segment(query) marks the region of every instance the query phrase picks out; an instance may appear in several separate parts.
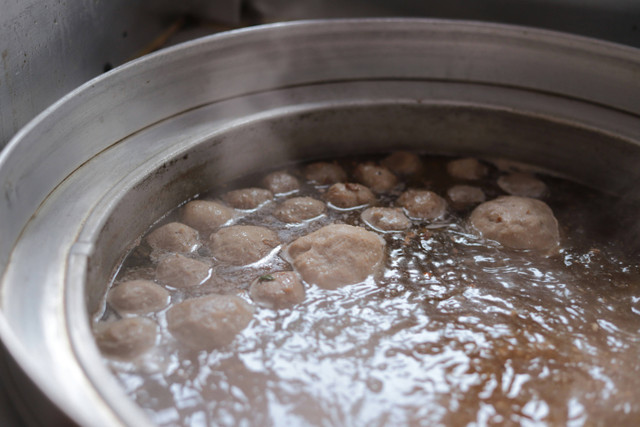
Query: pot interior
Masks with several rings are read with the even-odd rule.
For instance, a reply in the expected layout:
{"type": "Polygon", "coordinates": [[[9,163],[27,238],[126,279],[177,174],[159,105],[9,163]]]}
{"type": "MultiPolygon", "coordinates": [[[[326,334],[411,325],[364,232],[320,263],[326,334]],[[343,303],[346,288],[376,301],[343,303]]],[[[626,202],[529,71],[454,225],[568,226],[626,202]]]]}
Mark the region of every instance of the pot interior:
{"type": "Polygon", "coordinates": [[[472,156],[491,161],[501,159],[524,163],[538,170],[575,181],[604,192],[634,199],[640,198],[640,190],[636,185],[640,160],[640,146],[633,142],[575,124],[557,121],[552,118],[478,105],[395,103],[339,106],[284,113],[265,118],[258,117],[230,127],[222,132],[180,153],[135,183],[112,208],[96,240],[95,249],[89,260],[86,284],[86,308],[91,315],[101,306],[106,288],[124,255],[157,220],[176,207],[199,194],[244,176],[273,170],[304,161],[355,155],[380,154],[403,150],[427,154],[459,156],[472,156]]]}
{"type": "MultiPolygon", "coordinates": [[[[640,198],[640,193],[633,183],[637,181],[640,146],[634,142],[574,122],[562,121],[547,116],[493,106],[476,104],[395,102],[368,102],[326,106],[309,106],[296,110],[277,111],[273,114],[251,116],[189,146],[176,151],[155,168],[141,170],[136,181],[126,183],[127,188],[117,200],[112,200],[108,211],[98,212],[103,224],[96,236],[93,254],[88,258],[85,281],[86,309],[91,317],[103,307],[105,292],[123,258],[157,220],[186,201],[200,194],[244,176],[278,169],[303,161],[357,155],[382,154],[400,150],[429,154],[459,156],[472,156],[489,161],[504,159],[528,164],[535,170],[569,179],[604,192],[634,199],[640,198]]],[[[97,361],[88,361],[93,370],[97,361]]]]}

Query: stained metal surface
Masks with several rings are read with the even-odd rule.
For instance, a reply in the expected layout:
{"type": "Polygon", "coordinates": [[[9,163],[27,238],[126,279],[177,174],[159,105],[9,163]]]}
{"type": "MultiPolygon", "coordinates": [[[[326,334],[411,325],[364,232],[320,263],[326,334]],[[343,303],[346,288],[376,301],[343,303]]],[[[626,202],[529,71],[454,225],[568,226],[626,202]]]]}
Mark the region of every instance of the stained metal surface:
{"type": "Polygon", "coordinates": [[[397,147],[488,156],[497,153],[536,164],[610,191],[635,195],[640,157],[640,53],[635,49],[560,34],[515,27],[445,21],[391,20],[325,21],[281,24],[222,34],[169,49],[130,64],[92,81],[65,97],[19,132],[0,156],[0,182],[2,186],[0,253],[1,289],[0,335],[17,362],[55,406],[81,425],[145,425],[144,415],[124,395],[101,362],[89,328],[89,316],[99,302],[106,278],[122,250],[136,238],[151,220],[178,201],[212,185],[258,169],[295,159],[364,151],[384,151],[397,147]]]}
{"type": "Polygon", "coordinates": [[[0,117],[0,146],[4,143],[33,117],[73,88],[101,73],[111,64],[124,62],[134,50],[142,48],[149,33],[153,34],[161,30],[160,22],[142,21],[139,17],[145,13],[141,6],[123,7],[125,2],[97,2],[91,1],[69,2],[43,2],[35,0],[3,0],[0,6],[0,103],[2,107],[0,117]]]}
{"type": "Polygon", "coordinates": [[[64,1],[14,0],[0,0],[0,149],[23,126],[40,112],[70,91],[94,77],[136,57],[180,15],[191,14],[219,22],[238,22],[240,0],[222,0],[212,1],[192,0],[180,2],[166,1],[86,0],[64,1]]]}

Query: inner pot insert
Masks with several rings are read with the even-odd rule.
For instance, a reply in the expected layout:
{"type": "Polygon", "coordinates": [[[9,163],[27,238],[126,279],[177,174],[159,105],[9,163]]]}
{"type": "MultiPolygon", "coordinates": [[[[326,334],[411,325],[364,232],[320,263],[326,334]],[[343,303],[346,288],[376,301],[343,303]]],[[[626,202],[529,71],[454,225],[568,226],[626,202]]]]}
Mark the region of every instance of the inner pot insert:
{"type": "MultiPolygon", "coordinates": [[[[72,286],[84,286],[86,297],[83,308],[90,317],[103,307],[105,290],[124,256],[156,220],[188,199],[246,175],[266,172],[304,161],[359,155],[381,154],[404,150],[427,154],[477,157],[483,159],[505,159],[524,162],[550,174],[565,177],[609,193],[622,193],[635,199],[638,195],[627,186],[629,177],[611,175],[611,166],[614,162],[622,172],[627,166],[631,172],[639,152],[629,142],[583,126],[533,114],[492,106],[431,102],[420,103],[396,101],[362,102],[356,103],[308,106],[252,115],[185,147],[176,146],[170,157],[158,156],[155,165],[144,165],[114,193],[118,197],[104,200],[105,209],[99,206],[89,220],[81,238],[92,239],[92,256],[72,259],[70,277],[77,280],[72,286]],[[631,152],[636,158],[627,158],[631,152]]],[[[93,344],[88,344],[88,330],[84,328],[74,336],[83,341],[74,343],[81,360],[98,389],[102,389],[115,409],[127,400],[113,383],[93,344]]]]}

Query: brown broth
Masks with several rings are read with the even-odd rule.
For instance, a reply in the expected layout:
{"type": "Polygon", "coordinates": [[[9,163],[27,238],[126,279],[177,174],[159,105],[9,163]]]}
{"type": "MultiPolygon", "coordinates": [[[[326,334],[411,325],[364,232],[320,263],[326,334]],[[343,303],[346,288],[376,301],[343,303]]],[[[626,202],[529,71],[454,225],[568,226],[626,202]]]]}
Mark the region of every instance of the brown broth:
{"type": "MultiPolygon", "coordinates": [[[[307,285],[305,302],[289,309],[275,310],[257,307],[252,323],[228,346],[219,350],[194,352],[179,347],[166,329],[166,309],[146,317],[157,320],[161,333],[155,348],[131,363],[105,359],[129,395],[160,425],[468,425],[540,424],[565,425],[640,424],[640,265],[623,254],[630,252],[622,237],[637,215],[638,207],[558,179],[541,175],[551,192],[543,199],[552,208],[561,228],[561,253],[547,258],[525,251],[510,250],[475,235],[465,222],[471,209],[450,212],[446,218],[431,223],[415,221],[409,231],[382,234],[388,245],[384,271],[373,279],[332,291],[307,285]]],[[[250,301],[247,290],[253,278],[272,271],[292,269],[275,251],[268,260],[248,267],[213,266],[220,280],[187,290],[171,290],[172,305],[187,298],[212,293],[236,293],[250,301]]],[[[262,225],[276,230],[284,244],[335,221],[363,226],[359,209],[344,212],[329,208],[324,216],[300,226],[285,225],[270,216],[276,204],[288,195],[244,215],[235,224],[262,225]]],[[[446,158],[422,157],[425,171],[405,182],[406,186],[422,186],[444,196],[448,187],[458,182],[445,173],[446,158]]],[[[114,282],[134,277],[153,278],[154,264],[144,243],[126,258],[114,282]]],[[[488,178],[470,184],[482,186],[489,200],[503,193],[495,184],[499,172],[493,168],[488,178]]],[[[322,199],[325,188],[305,184],[299,194],[322,199]]],[[[257,185],[261,178],[252,176],[228,188],[257,185]]],[[[380,198],[379,206],[392,206],[398,192],[380,198]]],[[[97,322],[119,317],[108,305],[97,322]]],[[[341,163],[349,173],[360,159],[341,159],[341,163]]],[[[211,200],[229,188],[214,190],[202,198],[211,200]]],[[[156,225],[177,218],[174,211],[156,225]]],[[[207,249],[200,249],[199,257],[210,259],[207,249]]]]}

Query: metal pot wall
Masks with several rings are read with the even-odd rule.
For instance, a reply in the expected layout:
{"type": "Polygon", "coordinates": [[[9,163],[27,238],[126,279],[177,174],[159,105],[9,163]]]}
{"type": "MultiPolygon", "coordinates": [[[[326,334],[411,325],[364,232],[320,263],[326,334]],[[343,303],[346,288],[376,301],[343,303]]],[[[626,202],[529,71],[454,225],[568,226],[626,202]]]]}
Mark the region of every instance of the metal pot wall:
{"type": "Polygon", "coordinates": [[[90,317],[100,305],[108,281],[123,254],[155,219],[188,197],[245,174],[273,168],[295,160],[405,149],[436,153],[508,158],[526,162],[609,192],[639,198],[640,158],[640,52],[634,49],[562,34],[514,27],[448,21],[387,19],[383,20],[322,21],[272,25],[222,34],[188,43],[130,63],[84,85],[61,100],[24,128],[0,155],[0,181],[2,185],[0,257],[2,276],[0,336],[20,369],[11,373],[21,385],[31,381],[45,398],[25,402],[39,407],[49,401],[58,412],[83,425],[146,425],[145,415],[127,398],[101,361],[90,331],[90,317]]]}

